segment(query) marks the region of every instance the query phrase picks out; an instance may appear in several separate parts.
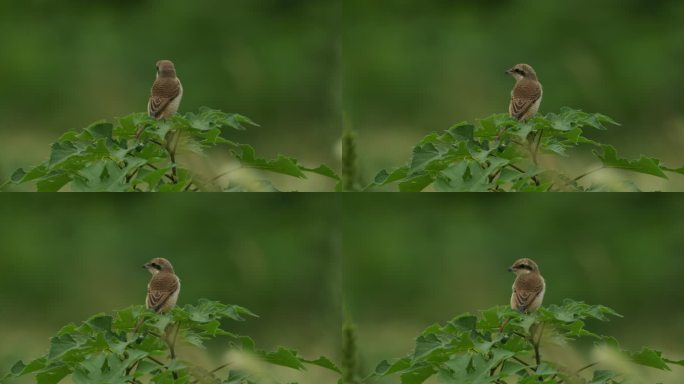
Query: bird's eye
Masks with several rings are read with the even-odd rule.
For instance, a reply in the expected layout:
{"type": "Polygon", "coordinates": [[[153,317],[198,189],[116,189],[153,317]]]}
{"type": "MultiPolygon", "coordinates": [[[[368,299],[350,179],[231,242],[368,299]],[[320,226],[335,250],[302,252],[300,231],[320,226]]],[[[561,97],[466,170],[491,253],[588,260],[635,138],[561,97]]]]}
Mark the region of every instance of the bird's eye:
{"type": "Polygon", "coordinates": [[[520,74],[520,75],[524,75],[525,73],[524,71],[520,69],[516,69],[516,72],[520,74]]]}
{"type": "Polygon", "coordinates": [[[161,266],[160,265],[156,263],[153,263],[151,264],[153,268],[160,270],[161,270],[161,266]]]}

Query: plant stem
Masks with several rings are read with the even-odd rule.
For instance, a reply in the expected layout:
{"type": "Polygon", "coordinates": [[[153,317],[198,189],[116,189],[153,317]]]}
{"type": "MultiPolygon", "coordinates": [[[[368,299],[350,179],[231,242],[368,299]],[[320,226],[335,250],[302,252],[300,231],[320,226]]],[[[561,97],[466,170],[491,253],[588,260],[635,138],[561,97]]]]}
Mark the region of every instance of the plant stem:
{"type": "Polygon", "coordinates": [[[532,155],[533,161],[536,166],[537,162],[537,156],[541,140],[542,137],[544,132],[543,128],[541,128],[538,135],[536,139],[536,142],[534,147],[534,151],[532,155]]]}
{"type": "Polygon", "coordinates": [[[530,365],[521,359],[515,356],[510,357],[514,360],[515,360],[520,363],[528,370],[533,374],[534,372],[534,370],[532,370],[530,365]]]}
{"type": "MultiPolygon", "coordinates": [[[[527,172],[513,164],[508,164],[506,165],[518,171],[521,173],[525,173],[527,172]]],[[[539,186],[540,184],[539,180],[538,179],[534,174],[532,177],[531,175],[532,180],[534,181],[536,186],[539,186]]]]}
{"type": "Polygon", "coordinates": [[[351,128],[349,123],[347,123],[342,136],[342,149],[343,153],[342,158],[342,190],[348,192],[352,192],[357,190],[357,184],[359,180],[357,158],[356,134],[351,128]]]}
{"type": "Polygon", "coordinates": [[[574,178],[573,181],[578,181],[588,175],[603,169],[606,168],[606,167],[602,165],[602,166],[586,172],[574,178]]]}
{"type": "Polygon", "coordinates": [[[180,327],[180,323],[176,323],[174,327],[174,332],[172,340],[169,342],[167,341],[169,347],[170,353],[170,357],[172,360],[176,358],[175,349],[175,344],[177,337],[178,332],[180,327]]]}
{"type": "Polygon", "coordinates": [[[235,168],[232,169],[221,173],[211,179],[210,178],[210,182],[213,182],[221,178],[222,177],[227,175],[233,172],[242,168],[243,168],[242,164],[241,164],[235,168]]]}
{"type": "MultiPolygon", "coordinates": [[[[159,168],[153,165],[154,164],[147,163],[146,166],[148,166],[154,170],[158,170],[159,168]]],[[[171,175],[165,174],[164,176],[170,180],[171,182],[175,182],[175,181],[171,175]]]]}
{"type": "Polygon", "coordinates": [[[593,362],[577,370],[575,374],[577,375],[578,374],[584,370],[588,369],[599,364],[599,362],[593,362]]]}
{"type": "Polygon", "coordinates": [[[155,358],[148,355],[147,357],[146,355],[147,358],[161,366],[165,366],[165,364],[164,363],[160,361],[155,358]]]}

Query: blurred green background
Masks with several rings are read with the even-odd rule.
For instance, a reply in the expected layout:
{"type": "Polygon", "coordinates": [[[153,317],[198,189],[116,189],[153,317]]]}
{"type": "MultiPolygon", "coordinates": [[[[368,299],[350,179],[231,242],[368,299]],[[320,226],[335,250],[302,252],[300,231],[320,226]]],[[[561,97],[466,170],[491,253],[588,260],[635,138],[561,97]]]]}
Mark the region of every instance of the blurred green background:
{"type": "MultiPolygon", "coordinates": [[[[340,5],[338,1],[274,0],[195,0],[115,0],[102,1],[66,0],[57,2],[46,0],[3,0],[0,4],[0,153],[0,180],[6,180],[15,169],[36,164],[49,156],[49,145],[66,130],[82,128],[99,119],[111,119],[146,110],[149,90],[155,78],[155,62],[161,58],[175,61],[178,75],[185,87],[180,113],[195,111],[202,106],[243,114],[261,125],[244,132],[227,132],[232,140],[252,144],[260,156],[273,157],[280,153],[295,157],[309,167],[325,163],[336,169],[339,162],[339,39],[340,5]]],[[[333,182],[313,175],[307,182],[285,179],[278,185],[288,189],[291,181],[300,190],[331,190],[333,182]]],[[[225,161],[225,157],[217,155],[213,162],[225,161]]]]}
{"type": "MultiPolygon", "coordinates": [[[[261,317],[243,322],[226,322],[226,329],[253,337],[260,348],[270,350],[280,345],[295,349],[309,359],[324,355],[339,362],[340,293],[339,229],[335,196],[263,195],[228,200],[216,198],[125,198],[65,195],[48,198],[5,197],[0,209],[0,378],[18,359],[31,360],[47,351],[50,336],[68,322],[79,322],[95,314],[144,303],[149,273],[140,267],[152,257],[165,257],[171,261],[183,284],[178,305],[195,304],[200,297],[245,306],[261,317]]],[[[211,343],[207,353],[192,347],[179,351],[180,358],[203,363],[210,369],[221,364],[228,348],[227,340],[211,343]]],[[[311,384],[333,382],[335,377],[322,368],[312,367],[305,373],[283,368],[279,378],[311,384]]]]}
{"type": "MultiPolygon", "coordinates": [[[[677,196],[595,195],[514,196],[432,195],[412,195],[391,195],[378,198],[345,194],[343,227],[344,287],[345,301],[357,326],[357,340],[365,373],[371,372],[380,360],[407,355],[412,350],[418,333],[433,323],[443,323],[464,312],[476,312],[497,305],[508,305],[514,276],[506,269],[518,258],[529,257],[537,261],[548,285],[543,305],[559,304],[566,298],[609,306],[624,316],[609,323],[589,322],[588,329],[616,337],[624,348],[637,351],[646,345],[661,350],[672,359],[684,359],[684,305],[684,260],[681,256],[684,248],[684,201],[677,196]]],[[[684,367],[673,366],[673,373],[659,376],[656,370],[644,370],[644,382],[681,383],[684,379],[684,367]]],[[[571,367],[586,363],[587,353],[560,351],[563,363],[571,367]]],[[[389,383],[400,382],[395,376],[389,383]]]]}
{"type": "MultiPolygon", "coordinates": [[[[381,168],[403,165],[409,159],[412,147],[426,134],[447,128],[455,123],[506,112],[514,80],[503,71],[522,61],[534,67],[544,87],[544,97],[539,113],[558,112],[562,106],[607,114],[623,124],[606,132],[591,132],[589,137],[615,146],[626,158],[636,158],[641,154],[659,158],[672,168],[684,165],[681,149],[684,145],[684,72],[680,69],[684,56],[684,3],[680,1],[616,0],[537,1],[533,0],[464,0],[460,1],[438,0],[345,0],[343,32],[343,108],[353,128],[357,130],[363,175],[368,183],[381,168]]],[[[629,178],[646,190],[684,190],[684,177],[676,174],[668,181],[616,171],[604,170],[592,176],[591,181],[610,182],[629,178]]],[[[575,176],[592,167],[594,161],[588,152],[550,165],[575,176]]]]}

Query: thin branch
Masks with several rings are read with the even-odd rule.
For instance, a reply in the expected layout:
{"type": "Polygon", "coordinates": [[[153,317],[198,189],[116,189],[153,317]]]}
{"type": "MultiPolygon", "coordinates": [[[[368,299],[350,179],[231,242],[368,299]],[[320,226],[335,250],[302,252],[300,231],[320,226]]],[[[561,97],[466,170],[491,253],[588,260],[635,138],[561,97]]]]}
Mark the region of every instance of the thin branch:
{"type": "MultiPolygon", "coordinates": [[[[537,371],[540,365],[541,361],[540,348],[541,336],[537,338],[536,342],[534,339],[534,334],[530,334],[530,341],[534,347],[535,357],[536,366],[535,371],[537,371]]],[[[539,328],[539,333],[543,332],[544,323],[542,321],[541,326],[541,328],[539,328]]]]}
{"type": "MultiPolygon", "coordinates": [[[[218,371],[232,364],[230,363],[226,363],[208,372],[210,374],[216,373],[218,371]]],[[[193,381],[192,380],[191,384],[195,384],[199,382],[200,380],[201,379],[197,379],[193,381]]]]}
{"type": "Polygon", "coordinates": [[[153,357],[148,355],[147,358],[159,365],[163,367],[167,366],[162,362],[153,357]]]}
{"type": "Polygon", "coordinates": [[[170,347],[171,357],[173,359],[175,359],[176,355],[175,354],[175,345],[177,337],[180,327],[180,322],[178,322],[175,327],[174,334],[173,338],[169,346],[170,347]]]}
{"type": "Polygon", "coordinates": [[[135,176],[142,167],[143,166],[138,166],[140,167],[135,168],[133,172],[129,175],[126,176],[126,184],[130,183],[131,179],[135,176]]]}
{"type": "Polygon", "coordinates": [[[217,180],[224,176],[225,176],[235,171],[243,168],[242,164],[241,164],[237,167],[232,169],[221,173],[211,179],[210,178],[210,182],[216,181],[217,180]]]}
{"type": "Polygon", "coordinates": [[[522,364],[524,367],[526,369],[532,374],[536,373],[535,372],[530,365],[521,359],[515,356],[512,356],[511,358],[522,364]]]}
{"type": "Polygon", "coordinates": [[[588,369],[599,364],[601,362],[593,362],[595,363],[591,363],[579,369],[575,372],[575,376],[584,370],[588,369]]]}
{"type": "MultiPolygon", "coordinates": [[[[505,166],[508,166],[520,172],[521,173],[526,173],[526,171],[521,168],[518,167],[513,164],[508,164],[505,166]]],[[[533,181],[534,181],[536,186],[538,186],[541,184],[536,176],[537,175],[532,175],[531,177],[533,181]]]]}
{"type": "Polygon", "coordinates": [[[176,155],[177,146],[180,139],[180,131],[170,133],[171,137],[168,143],[166,148],[168,153],[169,153],[170,159],[172,163],[172,174],[174,179],[174,183],[177,183],[178,179],[177,172],[176,159],[175,155],[176,155]],[[171,148],[171,142],[173,142],[173,148],[171,148]]]}
{"type": "Polygon", "coordinates": [[[537,156],[541,140],[542,137],[545,129],[541,128],[538,135],[536,139],[536,143],[534,149],[534,151],[532,155],[533,161],[535,164],[536,166],[537,162],[537,156]]]}
{"type": "Polygon", "coordinates": [[[541,324],[541,328],[539,332],[539,335],[537,339],[537,344],[540,344],[545,325],[545,322],[542,322],[541,324]]]}
{"type": "MultiPolygon", "coordinates": [[[[148,166],[154,170],[158,170],[159,168],[153,165],[154,164],[147,163],[146,166],[148,166]]],[[[175,182],[175,181],[171,175],[165,174],[164,176],[170,180],[171,182],[175,182]]]]}
{"type": "Polygon", "coordinates": [[[605,168],[607,168],[606,167],[602,165],[602,166],[586,172],[574,178],[573,181],[578,181],[588,175],[596,172],[605,168]]]}

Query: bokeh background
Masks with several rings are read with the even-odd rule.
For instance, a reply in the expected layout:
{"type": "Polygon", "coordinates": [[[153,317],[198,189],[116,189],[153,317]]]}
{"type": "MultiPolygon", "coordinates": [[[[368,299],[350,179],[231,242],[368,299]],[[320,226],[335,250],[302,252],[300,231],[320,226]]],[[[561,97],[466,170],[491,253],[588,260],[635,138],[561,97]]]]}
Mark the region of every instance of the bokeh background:
{"type": "MultiPolygon", "coordinates": [[[[593,1],[477,0],[452,1],[444,0],[345,0],[343,31],[343,108],[350,124],[357,132],[363,176],[368,183],[380,169],[402,165],[408,161],[412,147],[427,133],[446,129],[454,123],[506,112],[514,80],[503,71],[523,61],[534,66],[544,87],[544,98],[539,113],[557,112],[564,106],[606,114],[623,124],[606,132],[589,132],[590,137],[617,147],[620,154],[631,159],[642,154],[659,158],[672,167],[684,166],[684,98],[680,97],[684,84],[684,72],[680,69],[684,56],[684,28],[684,3],[680,1],[616,0],[593,1]]],[[[613,183],[628,178],[645,190],[684,190],[684,177],[674,174],[670,181],[605,169],[593,175],[588,181],[613,183]]],[[[594,167],[595,159],[582,150],[573,158],[549,165],[575,175],[594,167]]]]}
{"type": "MultiPolygon", "coordinates": [[[[462,313],[487,309],[496,305],[508,305],[514,276],[506,270],[517,258],[528,257],[536,260],[547,283],[544,305],[559,304],[566,298],[609,306],[625,317],[607,323],[589,322],[588,329],[618,338],[623,348],[635,351],[646,345],[661,350],[673,360],[684,359],[684,308],[681,304],[684,300],[684,260],[681,256],[684,248],[684,201],[676,196],[587,195],[513,197],[460,195],[436,196],[428,199],[413,195],[391,195],[376,199],[344,195],[344,300],[355,323],[362,368],[369,374],[382,359],[402,357],[412,351],[419,333],[433,323],[444,323],[462,313]]],[[[678,383],[684,381],[684,367],[674,366],[670,374],[651,369],[635,371],[646,382],[678,383]]],[[[582,343],[578,349],[553,350],[567,366],[583,366],[592,346],[582,343]]],[[[382,383],[398,383],[400,378],[394,377],[382,383]]]]}
{"type": "MultiPolygon", "coordinates": [[[[19,359],[29,361],[43,354],[49,346],[49,338],[68,322],[80,322],[95,314],[144,303],[149,273],[140,267],[149,259],[160,256],[170,259],[183,283],[178,305],[193,304],[203,298],[244,306],[261,317],[241,322],[226,322],[225,328],[236,333],[252,336],[261,349],[273,350],[280,345],[297,350],[308,359],[324,355],[339,362],[341,275],[337,199],[334,195],[273,197],[263,195],[227,200],[204,196],[200,198],[142,198],[64,197],[57,198],[6,197],[0,207],[0,378],[19,359]]],[[[211,369],[225,362],[228,340],[219,339],[205,352],[190,346],[179,351],[180,358],[197,362],[211,369]]],[[[279,370],[278,377],[284,381],[311,384],[332,382],[337,379],[326,370],[314,366],[300,373],[290,369],[279,370]]],[[[12,382],[29,383],[34,381],[29,378],[12,382]]]]}
{"type": "MultiPolygon", "coordinates": [[[[273,158],[280,153],[297,158],[303,165],[315,167],[324,162],[336,170],[339,162],[340,103],[339,56],[340,3],[332,0],[315,1],[297,0],[196,0],[119,0],[99,1],[67,0],[56,2],[45,0],[3,0],[0,4],[0,154],[0,180],[6,180],[15,169],[36,164],[49,156],[49,145],[66,130],[83,128],[96,121],[145,111],[150,88],[155,77],[155,62],[160,59],[171,59],[185,88],[180,113],[197,111],[200,105],[245,115],[261,125],[244,132],[228,132],[231,139],[253,145],[260,156],[273,158]]],[[[313,174],[308,181],[277,179],[282,189],[331,190],[333,182],[313,174]]],[[[212,165],[227,160],[215,152],[212,165]]]]}

